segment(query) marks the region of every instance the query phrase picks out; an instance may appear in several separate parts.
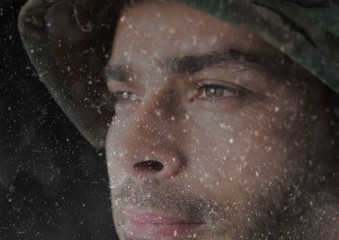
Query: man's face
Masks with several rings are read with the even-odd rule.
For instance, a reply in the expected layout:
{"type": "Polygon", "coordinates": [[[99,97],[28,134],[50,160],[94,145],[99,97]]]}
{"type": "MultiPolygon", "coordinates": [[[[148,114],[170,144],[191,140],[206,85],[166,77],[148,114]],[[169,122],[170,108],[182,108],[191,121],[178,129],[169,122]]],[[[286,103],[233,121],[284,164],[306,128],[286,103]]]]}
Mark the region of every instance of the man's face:
{"type": "Polygon", "coordinates": [[[326,162],[319,156],[329,155],[331,142],[328,136],[328,114],[322,101],[322,88],[308,75],[288,61],[285,57],[250,33],[196,10],[174,2],[144,1],[133,5],[125,11],[120,20],[114,42],[112,56],[107,67],[107,80],[108,88],[116,98],[115,106],[116,112],[107,134],[106,147],[111,186],[114,220],[121,239],[245,239],[249,236],[253,239],[263,239],[267,236],[277,236],[287,228],[283,223],[292,220],[291,224],[299,225],[297,216],[304,212],[304,205],[298,203],[310,198],[309,189],[316,189],[327,174],[326,162]]]}

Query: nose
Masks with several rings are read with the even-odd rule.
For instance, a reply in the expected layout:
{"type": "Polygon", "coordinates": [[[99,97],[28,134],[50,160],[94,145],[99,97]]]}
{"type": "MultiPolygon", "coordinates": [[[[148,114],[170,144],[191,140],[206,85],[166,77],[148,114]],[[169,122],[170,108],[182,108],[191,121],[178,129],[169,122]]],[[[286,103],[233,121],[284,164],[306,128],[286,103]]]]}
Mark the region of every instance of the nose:
{"type": "Polygon", "coordinates": [[[118,117],[114,119],[109,129],[107,136],[106,145],[108,161],[111,161],[112,168],[116,171],[121,171],[130,176],[138,179],[147,178],[151,179],[155,178],[160,179],[165,179],[174,177],[179,174],[184,168],[186,164],[182,146],[184,137],[182,134],[183,123],[181,119],[184,113],[177,100],[169,99],[151,98],[142,102],[133,113],[124,119],[118,117]]]}
{"type": "Polygon", "coordinates": [[[160,179],[165,179],[174,177],[179,174],[183,166],[184,166],[182,158],[178,152],[171,149],[171,146],[167,146],[163,147],[153,147],[153,150],[147,148],[143,151],[138,150],[133,156],[131,150],[131,155],[127,154],[125,161],[125,168],[128,174],[135,178],[146,178],[151,179],[155,178],[160,179]]]}

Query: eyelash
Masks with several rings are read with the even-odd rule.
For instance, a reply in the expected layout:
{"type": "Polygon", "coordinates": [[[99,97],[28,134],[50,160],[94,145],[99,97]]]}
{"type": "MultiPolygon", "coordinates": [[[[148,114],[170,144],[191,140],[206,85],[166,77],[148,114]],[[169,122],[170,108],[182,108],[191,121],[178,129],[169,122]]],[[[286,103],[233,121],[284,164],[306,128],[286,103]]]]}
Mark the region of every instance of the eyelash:
{"type": "Polygon", "coordinates": [[[128,100],[136,101],[137,99],[137,95],[130,91],[118,91],[114,93],[113,94],[114,98],[119,101],[130,101],[128,100]],[[129,98],[127,98],[128,96],[126,95],[129,95],[129,98]]]}
{"type": "MultiPolygon", "coordinates": [[[[210,82],[212,83],[206,83],[206,81],[199,81],[193,84],[194,91],[192,98],[193,101],[196,100],[214,103],[222,102],[226,100],[231,100],[231,99],[235,100],[237,98],[246,97],[249,91],[239,86],[226,86],[222,84],[218,83],[210,82]],[[207,96],[206,90],[209,88],[213,89],[219,89],[210,94],[222,94],[222,96],[207,96]],[[222,92],[219,92],[221,88],[222,92]]],[[[122,103],[122,104],[131,102],[135,102],[140,100],[137,94],[132,91],[126,90],[120,90],[115,92],[111,92],[116,102],[122,103]]]]}
{"type": "Polygon", "coordinates": [[[214,102],[222,101],[228,98],[233,98],[244,97],[248,91],[244,89],[238,89],[241,87],[230,87],[226,86],[216,83],[210,83],[198,82],[194,84],[195,94],[195,98],[205,101],[214,102]],[[227,96],[205,96],[201,97],[202,93],[206,95],[206,92],[201,92],[207,90],[207,88],[215,89],[220,88],[218,89],[222,88],[222,94],[228,93],[231,95],[227,96]]]}

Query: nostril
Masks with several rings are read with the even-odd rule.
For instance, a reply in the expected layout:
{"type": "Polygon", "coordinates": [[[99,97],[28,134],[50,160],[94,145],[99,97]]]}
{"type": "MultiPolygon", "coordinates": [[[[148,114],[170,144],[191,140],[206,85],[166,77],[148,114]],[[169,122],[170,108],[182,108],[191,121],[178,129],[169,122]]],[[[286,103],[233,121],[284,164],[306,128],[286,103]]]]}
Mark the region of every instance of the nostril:
{"type": "Polygon", "coordinates": [[[150,160],[146,161],[142,161],[134,164],[133,167],[137,172],[153,172],[153,173],[161,171],[164,167],[164,166],[161,162],[153,160],[150,160]]]}

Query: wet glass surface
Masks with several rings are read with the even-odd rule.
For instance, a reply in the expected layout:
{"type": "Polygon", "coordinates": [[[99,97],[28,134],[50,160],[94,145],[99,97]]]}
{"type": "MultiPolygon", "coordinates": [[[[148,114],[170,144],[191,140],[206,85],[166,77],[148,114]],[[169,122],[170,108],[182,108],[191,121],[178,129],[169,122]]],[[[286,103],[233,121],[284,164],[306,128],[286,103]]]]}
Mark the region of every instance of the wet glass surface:
{"type": "MultiPolygon", "coordinates": [[[[273,2],[252,1],[243,5],[227,1],[227,6],[254,11],[230,17],[234,22],[221,21],[220,13],[226,2],[191,2],[197,9],[172,1],[131,1],[125,9],[120,1],[64,0],[30,0],[19,17],[20,36],[17,22],[24,0],[13,1],[7,0],[0,3],[1,38],[0,47],[0,239],[83,239],[118,240],[117,231],[121,239],[306,239],[338,240],[339,194],[338,162],[339,148],[339,96],[314,77],[320,72],[334,88],[338,79],[318,69],[311,69],[312,74],[290,59],[286,54],[303,56],[310,49],[326,59],[321,69],[332,59],[331,70],[335,69],[336,56],[329,54],[327,42],[335,43],[336,38],[323,37],[324,41],[317,42],[323,32],[319,31],[312,42],[307,23],[295,23],[277,11],[273,2]],[[246,29],[235,25],[240,20],[252,27],[246,29]],[[266,22],[268,27],[260,30],[254,28],[266,22]],[[254,25],[248,22],[259,13],[254,25]]],[[[327,1],[291,1],[290,6],[329,6],[327,1]]],[[[298,63],[311,68],[319,59],[313,62],[300,58],[298,63]]]]}

